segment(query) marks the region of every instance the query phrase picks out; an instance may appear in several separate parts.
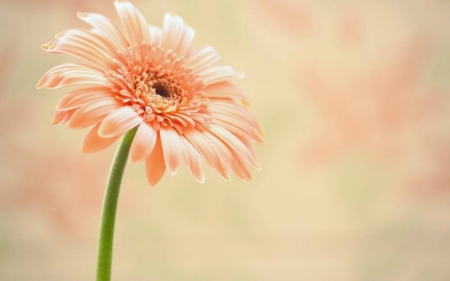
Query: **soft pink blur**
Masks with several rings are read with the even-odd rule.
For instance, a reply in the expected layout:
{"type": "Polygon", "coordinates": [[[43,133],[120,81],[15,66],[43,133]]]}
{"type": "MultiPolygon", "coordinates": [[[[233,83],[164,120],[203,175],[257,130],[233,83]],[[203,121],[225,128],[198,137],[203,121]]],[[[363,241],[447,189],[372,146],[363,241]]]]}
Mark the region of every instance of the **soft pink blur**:
{"type": "MultiPolygon", "coordinates": [[[[443,101],[443,97],[428,89],[423,89],[421,82],[425,61],[429,61],[430,52],[428,46],[429,42],[421,37],[410,41],[407,46],[398,51],[387,50],[375,58],[377,65],[355,69],[351,57],[336,69],[323,69],[315,62],[302,64],[298,73],[300,82],[306,89],[305,93],[319,110],[326,121],[324,133],[312,142],[311,148],[302,157],[307,163],[325,161],[355,150],[360,149],[375,161],[390,162],[395,165],[395,160],[403,151],[405,132],[421,125],[425,122],[432,122],[443,101]],[[388,53],[388,60],[385,59],[388,53]]],[[[347,49],[342,48],[340,54],[346,55],[347,49]]],[[[352,55],[359,50],[352,49],[352,55]]]]}

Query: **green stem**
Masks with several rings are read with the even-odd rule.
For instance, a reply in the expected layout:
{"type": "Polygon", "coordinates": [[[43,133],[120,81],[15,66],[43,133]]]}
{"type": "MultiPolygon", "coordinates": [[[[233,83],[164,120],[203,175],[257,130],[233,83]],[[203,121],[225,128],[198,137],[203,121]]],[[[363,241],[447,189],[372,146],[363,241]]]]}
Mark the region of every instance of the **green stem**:
{"type": "Polygon", "coordinates": [[[102,217],[99,239],[97,269],[97,281],[110,281],[111,277],[111,270],[113,246],[114,230],[116,213],[118,200],[123,173],[127,161],[130,148],[137,129],[136,127],[125,133],[119,146],[117,151],[111,168],[104,199],[102,217]]]}

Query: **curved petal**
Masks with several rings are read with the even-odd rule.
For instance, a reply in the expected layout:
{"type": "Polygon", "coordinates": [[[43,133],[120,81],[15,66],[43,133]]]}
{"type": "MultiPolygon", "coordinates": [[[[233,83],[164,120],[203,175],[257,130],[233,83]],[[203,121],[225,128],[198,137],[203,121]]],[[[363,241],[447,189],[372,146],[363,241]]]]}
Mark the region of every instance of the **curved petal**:
{"type": "Polygon", "coordinates": [[[236,153],[233,149],[230,149],[231,159],[232,162],[230,166],[231,169],[234,174],[238,179],[243,180],[252,181],[252,177],[250,172],[247,166],[241,156],[236,153]]]}
{"type": "Polygon", "coordinates": [[[131,129],[140,124],[143,120],[130,106],[126,106],[117,109],[111,112],[102,122],[99,129],[99,135],[102,137],[112,137],[124,134],[126,132],[131,129]]]}
{"type": "Polygon", "coordinates": [[[98,135],[98,130],[100,126],[100,122],[92,128],[86,136],[82,147],[82,152],[85,153],[92,153],[100,151],[110,146],[111,145],[121,137],[119,136],[118,136],[110,138],[103,138],[98,135]]]}
{"type": "Polygon", "coordinates": [[[149,157],[147,158],[146,163],[146,173],[149,184],[152,186],[156,185],[160,180],[164,174],[166,168],[162,149],[161,141],[159,137],[157,137],[157,141],[156,142],[153,150],[149,157]]]}
{"type": "Polygon", "coordinates": [[[89,41],[74,37],[68,32],[59,36],[59,38],[42,45],[42,49],[48,52],[53,53],[61,53],[71,55],[82,59],[92,63],[102,69],[111,69],[114,65],[109,54],[96,44],[93,44],[89,41]]]}
{"type": "Polygon", "coordinates": [[[211,84],[209,84],[204,90],[208,98],[213,99],[222,99],[231,98],[241,100],[243,101],[245,105],[249,105],[246,97],[238,87],[228,81],[222,81],[217,83],[211,84]]]}
{"type": "Polygon", "coordinates": [[[245,125],[242,121],[229,119],[229,116],[216,114],[212,114],[213,119],[212,123],[216,124],[222,127],[231,132],[237,136],[251,140],[258,143],[264,143],[264,139],[261,133],[253,128],[245,125]]]}
{"type": "Polygon", "coordinates": [[[83,88],[72,91],[67,94],[62,98],[61,98],[56,107],[57,109],[62,110],[67,110],[71,109],[78,108],[88,103],[101,98],[110,97],[114,97],[114,95],[108,87],[96,86],[98,87],[91,87],[83,88]]]}
{"type": "Polygon", "coordinates": [[[196,73],[202,70],[211,66],[215,63],[220,60],[220,56],[214,48],[210,46],[206,46],[196,51],[188,57],[186,63],[191,67],[192,67],[194,73],[196,73]]]}
{"type": "Polygon", "coordinates": [[[58,110],[56,111],[51,124],[57,126],[55,125],[60,125],[65,123],[71,119],[76,110],[77,109],[72,109],[74,110],[68,110],[64,111],[58,110]]]}
{"type": "Polygon", "coordinates": [[[118,49],[108,40],[100,34],[86,30],[80,29],[70,29],[59,33],[56,35],[56,39],[66,40],[70,42],[76,43],[88,46],[93,49],[99,51],[99,53],[107,59],[106,61],[109,62],[111,57],[112,58],[116,57],[118,53],[118,49]]]}
{"type": "Polygon", "coordinates": [[[201,157],[200,153],[196,150],[194,146],[184,137],[181,137],[182,148],[183,152],[183,157],[186,164],[190,173],[197,182],[204,183],[205,179],[205,174],[201,157]]]}
{"type": "Polygon", "coordinates": [[[256,136],[255,141],[260,142],[264,142],[263,138],[264,132],[261,126],[256,118],[249,110],[242,106],[234,102],[226,101],[220,101],[216,100],[209,103],[209,109],[214,120],[221,121],[227,123],[233,124],[233,126],[239,127],[246,131],[251,135],[256,136]]]}
{"type": "Polygon", "coordinates": [[[208,132],[199,132],[195,130],[191,130],[186,132],[185,136],[197,150],[206,160],[211,167],[213,168],[217,175],[227,181],[230,181],[230,176],[229,178],[227,163],[229,163],[228,156],[229,156],[224,149],[224,145],[217,141],[217,139],[208,132]]]}
{"type": "Polygon", "coordinates": [[[198,72],[198,74],[201,78],[203,82],[207,85],[215,83],[234,78],[243,78],[245,74],[239,71],[238,71],[231,67],[227,66],[218,66],[216,67],[211,67],[198,72]]]}
{"type": "Polygon", "coordinates": [[[161,45],[163,49],[168,50],[170,49],[180,55],[183,55],[185,51],[192,41],[194,37],[195,33],[193,29],[189,27],[187,27],[181,17],[168,13],[167,13],[164,18],[162,29],[162,40],[161,45]]]}
{"type": "Polygon", "coordinates": [[[133,141],[130,152],[130,161],[134,164],[145,160],[149,156],[153,149],[156,142],[157,134],[152,127],[147,124],[146,122],[142,122],[139,126],[133,141]]]}
{"type": "Polygon", "coordinates": [[[181,163],[182,153],[180,136],[178,134],[172,127],[161,127],[160,131],[160,136],[163,149],[165,164],[171,174],[173,175],[177,172],[179,168],[181,163]]]}
{"type": "Polygon", "coordinates": [[[181,56],[183,56],[187,53],[186,52],[190,46],[195,36],[195,30],[192,28],[188,26],[185,26],[183,34],[180,40],[178,45],[175,50],[175,52],[181,56]]]}
{"type": "Polygon", "coordinates": [[[116,1],[114,3],[118,14],[125,29],[128,40],[132,45],[139,44],[143,42],[150,42],[150,36],[148,26],[148,24],[142,14],[135,8],[131,2],[125,1],[116,1]]]}
{"type": "Polygon", "coordinates": [[[100,14],[92,13],[77,13],[78,17],[82,20],[94,27],[96,31],[104,37],[118,50],[126,49],[129,45],[129,44],[118,27],[111,22],[108,18],[100,14]]]}
{"type": "Polygon", "coordinates": [[[161,45],[163,49],[168,50],[170,49],[173,50],[176,48],[182,36],[183,31],[184,27],[184,22],[180,17],[170,13],[166,13],[163,20],[162,31],[162,41],[161,45]]]}
{"type": "Polygon", "coordinates": [[[85,128],[95,124],[99,122],[114,110],[120,107],[121,105],[117,99],[113,98],[102,98],[93,101],[79,108],[72,117],[67,125],[72,128],[85,128]]]}
{"type": "Polygon", "coordinates": [[[213,148],[218,153],[222,160],[224,164],[235,176],[242,180],[246,178],[246,173],[249,174],[249,172],[245,165],[240,156],[231,149],[230,150],[230,146],[223,142],[213,134],[208,134],[204,133],[205,138],[209,141],[213,148]]]}
{"type": "Polygon", "coordinates": [[[230,147],[230,150],[232,150],[242,157],[248,163],[253,167],[260,170],[261,168],[255,156],[252,152],[248,150],[246,146],[233,134],[227,130],[221,127],[214,124],[210,124],[209,128],[206,129],[209,131],[221,140],[230,147]]]}
{"type": "Polygon", "coordinates": [[[37,86],[38,89],[45,87],[51,89],[61,88],[62,87],[80,84],[96,84],[105,86],[109,85],[107,80],[103,73],[85,64],[67,63],[56,66],[45,73],[38,83],[37,86]]]}
{"type": "Polygon", "coordinates": [[[150,38],[150,42],[153,45],[160,47],[161,46],[162,36],[162,32],[161,28],[150,25],[149,28],[150,38]]]}

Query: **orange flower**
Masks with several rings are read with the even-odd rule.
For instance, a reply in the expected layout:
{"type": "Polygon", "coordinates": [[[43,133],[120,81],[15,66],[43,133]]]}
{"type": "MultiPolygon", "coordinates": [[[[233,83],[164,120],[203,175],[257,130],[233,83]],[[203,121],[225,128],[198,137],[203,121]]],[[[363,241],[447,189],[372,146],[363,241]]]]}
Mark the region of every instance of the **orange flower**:
{"type": "Polygon", "coordinates": [[[104,15],[89,13],[79,13],[78,17],[92,26],[91,30],[73,29],[57,34],[55,39],[41,46],[46,52],[67,54],[83,59],[88,63],[67,63],[52,68],[40,80],[37,87],[52,89],[81,84],[89,85],[70,92],[59,101],[53,124],[58,125],[68,122],[70,128],[80,128],[93,127],[85,139],[82,150],[87,153],[99,151],[109,146],[128,130],[139,126],[130,151],[130,161],[136,163],[145,160],[147,177],[150,184],[155,185],[161,178],[167,168],[172,175],[177,172],[183,159],[193,177],[201,183],[205,180],[202,156],[222,179],[230,180],[230,172],[240,179],[252,180],[247,164],[259,170],[259,165],[252,151],[251,142],[262,142],[263,130],[253,114],[245,106],[245,96],[228,79],[244,77],[242,73],[228,66],[212,66],[220,59],[218,54],[211,46],[195,49],[190,46],[196,32],[184,23],[180,17],[170,14],[165,15],[162,29],[148,24],[142,15],[129,1],[116,1],[115,6],[126,32],[122,32],[104,15]]]}

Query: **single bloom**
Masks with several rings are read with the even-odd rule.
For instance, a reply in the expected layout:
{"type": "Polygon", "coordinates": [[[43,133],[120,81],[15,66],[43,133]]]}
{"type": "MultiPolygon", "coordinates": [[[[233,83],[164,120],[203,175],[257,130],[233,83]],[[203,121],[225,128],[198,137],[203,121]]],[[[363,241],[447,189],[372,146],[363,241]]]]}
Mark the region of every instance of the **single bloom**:
{"type": "Polygon", "coordinates": [[[162,29],[148,24],[142,15],[129,1],[115,1],[115,6],[124,28],[124,33],[105,16],[93,13],[77,13],[80,19],[92,26],[91,30],[71,29],[56,35],[56,39],[44,44],[41,48],[50,53],[66,54],[82,59],[84,63],[65,63],[52,68],[40,80],[37,87],[53,89],[75,85],[84,86],[70,92],[59,101],[53,123],[57,125],[67,123],[69,127],[79,129],[93,126],[85,138],[82,151],[88,153],[100,151],[111,145],[130,129],[138,126],[130,151],[130,161],[134,163],[145,161],[147,178],[151,185],[158,183],[166,169],[173,175],[177,172],[183,159],[192,177],[203,183],[205,176],[202,157],[222,179],[230,180],[230,173],[243,180],[251,180],[248,164],[256,169],[261,169],[251,147],[252,142],[263,143],[263,129],[253,114],[246,108],[248,104],[244,94],[228,80],[243,77],[242,73],[228,66],[213,66],[221,58],[211,46],[196,49],[190,46],[196,32],[177,15],[165,14],[162,29]]]}

